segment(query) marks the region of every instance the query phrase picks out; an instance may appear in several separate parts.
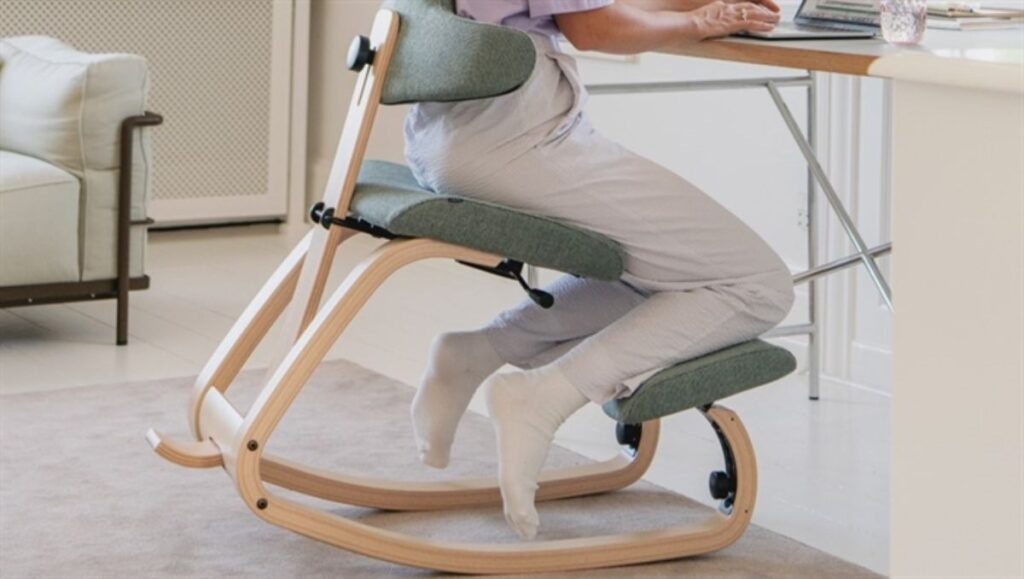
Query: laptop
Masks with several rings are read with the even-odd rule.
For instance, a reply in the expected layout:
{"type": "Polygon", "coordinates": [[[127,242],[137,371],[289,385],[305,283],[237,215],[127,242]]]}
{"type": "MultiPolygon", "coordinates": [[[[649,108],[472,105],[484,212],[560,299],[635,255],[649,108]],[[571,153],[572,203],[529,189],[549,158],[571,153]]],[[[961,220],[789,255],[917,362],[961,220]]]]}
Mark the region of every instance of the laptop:
{"type": "Polygon", "coordinates": [[[874,38],[880,31],[880,17],[878,9],[872,0],[803,0],[798,9],[792,22],[781,22],[770,32],[749,31],[740,33],[736,36],[768,41],[785,40],[845,39],[874,38]]]}

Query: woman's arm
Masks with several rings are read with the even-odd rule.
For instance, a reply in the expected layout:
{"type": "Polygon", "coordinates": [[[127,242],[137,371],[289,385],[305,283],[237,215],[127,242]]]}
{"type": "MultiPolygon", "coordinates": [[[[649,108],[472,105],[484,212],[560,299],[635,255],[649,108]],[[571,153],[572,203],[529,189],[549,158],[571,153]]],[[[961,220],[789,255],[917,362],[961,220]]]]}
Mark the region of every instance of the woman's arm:
{"type": "MultiPolygon", "coordinates": [[[[708,4],[713,0],[617,0],[618,2],[628,4],[649,11],[691,11],[708,4]]],[[[775,12],[779,12],[780,8],[774,0],[749,0],[755,3],[763,6],[775,12]]],[[[724,0],[728,3],[738,3],[744,0],[724,0]]]]}
{"type": "Polygon", "coordinates": [[[693,10],[708,3],[708,0],[617,0],[618,3],[628,4],[648,11],[688,11],[693,10]]]}
{"type": "Polygon", "coordinates": [[[653,50],[684,40],[696,42],[710,37],[723,36],[742,31],[770,31],[779,19],[778,13],[751,2],[727,3],[722,0],[716,0],[693,11],[685,12],[670,10],[647,10],[623,1],[594,10],[556,15],[556,21],[563,35],[579,50],[591,50],[619,54],[633,54],[653,50]]]}

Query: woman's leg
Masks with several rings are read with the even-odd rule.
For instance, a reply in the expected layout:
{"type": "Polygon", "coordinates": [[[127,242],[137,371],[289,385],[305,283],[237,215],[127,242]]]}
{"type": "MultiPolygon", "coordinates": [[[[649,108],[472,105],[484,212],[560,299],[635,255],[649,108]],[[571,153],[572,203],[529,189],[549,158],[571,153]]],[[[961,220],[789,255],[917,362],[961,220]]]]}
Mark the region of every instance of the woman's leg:
{"type": "Polygon", "coordinates": [[[653,369],[663,368],[682,361],[698,357],[719,349],[755,338],[778,324],[789,312],[793,299],[789,277],[785,275],[762,282],[703,288],[678,292],[659,292],[599,332],[589,337],[553,363],[588,398],[598,403],[630,395],[631,391],[622,389],[623,381],[653,369]]]}
{"type": "MultiPolygon", "coordinates": [[[[626,393],[621,380],[757,336],[781,320],[793,299],[788,270],[780,258],[753,230],[690,182],[602,137],[582,118],[572,131],[546,142],[510,161],[452,171],[438,189],[553,218],[609,237],[620,243],[628,256],[623,280],[653,296],[548,366],[488,378],[488,404],[499,437],[502,491],[510,524],[521,534],[530,537],[538,524],[533,504],[537,476],[554,432],[562,422],[589,399],[601,401],[626,393]]],[[[528,358],[540,353],[526,333],[508,334],[524,340],[521,355],[528,358]]],[[[516,355],[516,343],[502,347],[516,355]]]]}
{"type": "Polygon", "coordinates": [[[476,390],[484,379],[506,363],[526,368],[546,364],[566,351],[581,338],[592,335],[627,313],[646,298],[625,283],[587,280],[566,275],[544,289],[555,297],[555,306],[546,310],[527,300],[497,316],[488,326],[476,331],[440,334],[433,342],[426,371],[413,402],[411,413],[418,452],[423,463],[436,468],[445,468],[449,461],[450,448],[459,422],[476,390]]]}
{"type": "Polygon", "coordinates": [[[549,309],[543,309],[528,299],[498,315],[481,333],[506,362],[517,367],[527,367],[535,363],[536,358],[561,343],[592,335],[622,317],[647,299],[645,294],[620,281],[605,282],[564,275],[544,289],[554,297],[554,305],[549,309]]]}
{"type": "Polygon", "coordinates": [[[533,502],[538,478],[555,433],[560,425],[589,400],[599,403],[629,394],[623,381],[653,369],[660,368],[759,336],[782,320],[791,305],[790,295],[769,285],[748,285],[657,293],[602,330],[587,338],[548,365],[535,369],[491,376],[485,383],[488,407],[498,438],[500,457],[499,477],[508,523],[524,538],[534,537],[539,521],[533,502]]]}

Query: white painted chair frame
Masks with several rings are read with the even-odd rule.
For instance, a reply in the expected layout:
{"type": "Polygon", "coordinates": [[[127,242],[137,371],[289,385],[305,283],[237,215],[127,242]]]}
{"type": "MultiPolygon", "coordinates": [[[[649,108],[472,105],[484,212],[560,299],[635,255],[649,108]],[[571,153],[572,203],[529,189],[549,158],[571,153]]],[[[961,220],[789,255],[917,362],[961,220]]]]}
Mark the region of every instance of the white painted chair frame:
{"type": "MultiPolygon", "coordinates": [[[[174,463],[191,468],[222,467],[233,480],[244,502],[263,520],[329,544],[383,560],[418,567],[460,573],[522,573],[606,567],[678,558],[722,549],[736,541],[749,525],[756,499],[757,477],[753,448],[739,417],[719,405],[701,409],[723,442],[736,486],[726,507],[700,523],[643,532],[574,539],[498,545],[437,542],[388,531],[311,508],[271,493],[266,483],[335,502],[391,510],[431,510],[502,504],[494,478],[425,483],[378,480],[325,472],[263,453],[270,435],[325,354],[379,285],[402,266],[427,258],[447,258],[484,266],[496,266],[502,257],[428,239],[395,239],[383,245],[354,269],[321,307],[321,299],[337,247],[358,232],[336,226],[325,229],[315,225],[272,275],[230,331],[196,380],[189,407],[189,421],[195,442],[172,441],[151,430],[146,437],[157,454],[174,463]],[[256,401],[243,416],[224,395],[243,365],[287,308],[284,322],[291,340],[256,401]]],[[[378,12],[370,39],[377,56],[360,74],[323,201],[344,217],[351,199],[400,25],[398,15],[388,10],[378,12]]],[[[631,451],[608,461],[545,472],[536,498],[541,501],[596,494],[620,489],[640,479],[649,467],[657,446],[659,423],[655,420],[643,424],[641,440],[631,451]]]]}

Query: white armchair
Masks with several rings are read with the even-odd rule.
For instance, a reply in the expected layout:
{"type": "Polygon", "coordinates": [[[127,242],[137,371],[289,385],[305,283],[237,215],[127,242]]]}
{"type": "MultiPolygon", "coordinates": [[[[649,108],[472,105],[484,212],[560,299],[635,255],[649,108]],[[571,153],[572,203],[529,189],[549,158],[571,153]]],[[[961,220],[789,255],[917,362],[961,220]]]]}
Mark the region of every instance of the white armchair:
{"type": "Polygon", "coordinates": [[[144,266],[151,153],[148,133],[135,128],[162,123],[161,116],[145,112],[149,79],[145,59],[132,54],[84,54],[51,37],[17,37],[0,39],[0,307],[117,297],[117,344],[127,343],[127,298],[129,289],[145,289],[150,284],[144,266]]]}

